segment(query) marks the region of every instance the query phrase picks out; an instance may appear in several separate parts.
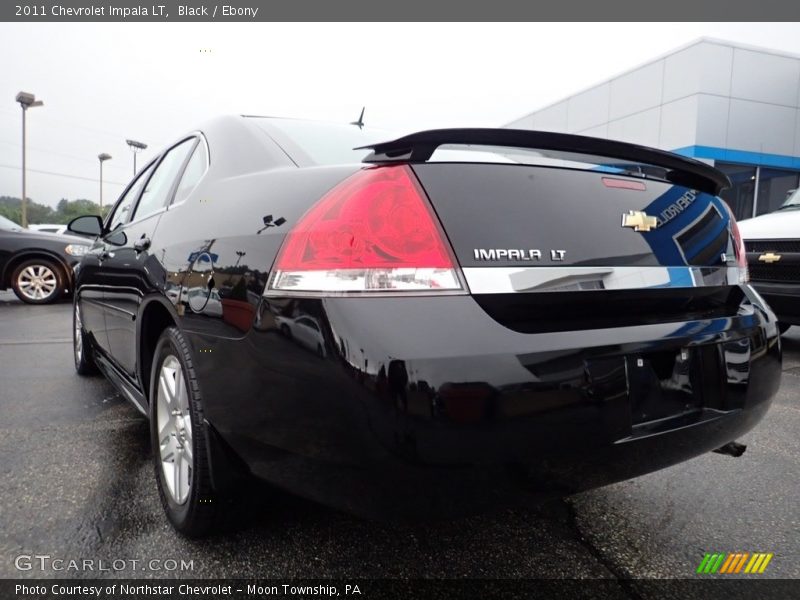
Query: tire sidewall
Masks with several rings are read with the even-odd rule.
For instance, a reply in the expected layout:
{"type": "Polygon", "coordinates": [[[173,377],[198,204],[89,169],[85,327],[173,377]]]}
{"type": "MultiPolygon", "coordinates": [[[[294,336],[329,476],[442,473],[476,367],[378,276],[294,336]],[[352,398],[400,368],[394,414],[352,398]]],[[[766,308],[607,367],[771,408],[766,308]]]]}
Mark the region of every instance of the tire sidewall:
{"type": "Polygon", "coordinates": [[[94,360],[93,353],[93,348],[90,342],[90,338],[86,334],[83,328],[83,316],[81,313],[81,318],[82,322],[80,330],[76,332],[76,322],[77,312],[82,311],[78,294],[73,295],[72,312],[73,353],[74,364],[77,374],[84,376],[93,375],[98,373],[98,368],[94,360]],[[78,361],[75,350],[78,335],[81,335],[82,348],[81,357],[78,361]]]}
{"type": "Polygon", "coordinates": [[[80,309],[77,294],[76,294],[73,300],[73,305],[72,318],[73,325],[72,329],[73,333],[73,355],[75,368],[78,373],[82,373],[86,364],[86,355],[87,349],[86,342],[86,338],[83,334],[83,329],[82,324],[80,331],[77,331],[77,314],[80,309]],[[79,360],[76,352],[77,340],[77,336],[81,336],[81,356],[79,360]]]}
{"type": "Polygon", "coordinates": [[[46,259],[29,259],[23,261],[13,269],[11,280],[11,286],[14,292],[21,301],[30,304],[48,304],[56,301],[62,295],[64,287],[64,275],[62,270],[58,264],[54,261],[46,259]],[[20,273],[26,268],[33,265],[44,266],[53,272],[56,278],[56,289],[51,295],[43,299],[31,299],[25,296],[17,287],[17,281],[20,273]]]}

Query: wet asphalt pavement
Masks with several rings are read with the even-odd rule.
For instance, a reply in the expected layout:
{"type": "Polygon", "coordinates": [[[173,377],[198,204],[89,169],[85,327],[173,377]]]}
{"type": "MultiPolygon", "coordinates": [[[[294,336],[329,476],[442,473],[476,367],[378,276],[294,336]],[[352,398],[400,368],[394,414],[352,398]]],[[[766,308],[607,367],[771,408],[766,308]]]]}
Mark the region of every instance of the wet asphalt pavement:
{"type": "MultiPolygon", "coordinates": [[[[268,577],[448,578],[589,577],[611,578],[692,577],[705,552],[771,552],[775,555],[764,577],[800,578],[800,486],[800,326],[784,336],[784,376],[780,391],[767,418],[742,440],[749,448],[741,459],[711,453],[660,472],[537,507],[499,510],[477,517],[411,526],[368,522],[253,484],[229,532],[201,542],[179,538],[168,525],[159,503],[149,455],[147,423],[102,377],[80,378],[73,372],[70,303],[39,307],[22,305],[11,293],[0,292],[0,578],[121,576],[268,577]],[[115,572],[32,570],[17,571],[14,557],[32,554],[67,559],[92,559],[126,566],[115,572]],[[151,559],[191,561],[191,570],[166,572],[169,562],[143,567],[151,559]]],[[[621,582],[621,589],[636,598],[635,583],[621,582]]]]}

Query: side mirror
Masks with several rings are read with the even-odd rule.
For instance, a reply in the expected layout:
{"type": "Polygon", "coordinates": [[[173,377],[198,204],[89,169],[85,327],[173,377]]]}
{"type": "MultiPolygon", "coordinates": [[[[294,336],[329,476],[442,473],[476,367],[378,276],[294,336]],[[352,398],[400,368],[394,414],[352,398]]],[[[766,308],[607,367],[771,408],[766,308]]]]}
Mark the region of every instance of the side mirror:
{"type": "Polygon", "coordinates": [[[67,227],[67,231],[83,236],[96,237],[102,233],[103,227],[102,219],[96,215],[85,215],[76,218],[69,222],[67,227]]]}
{"type": "Polygon", "coordinates": [[[115,230],[109,234],[105,237],[105,241],[111,244],[118,246],[122,246],[126,245],[127,241],[127,236],[125,232],[120,230],[115,230]]]}

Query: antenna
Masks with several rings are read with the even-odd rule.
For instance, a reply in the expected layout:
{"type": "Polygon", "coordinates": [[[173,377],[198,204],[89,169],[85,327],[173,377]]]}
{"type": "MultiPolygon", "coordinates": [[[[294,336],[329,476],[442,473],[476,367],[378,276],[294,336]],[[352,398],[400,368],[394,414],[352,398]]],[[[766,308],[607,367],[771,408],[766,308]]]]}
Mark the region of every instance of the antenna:
{"type": "Polygon", "coordinates": [[[364,124],[363,119],[364,114],[365,110],[365,106],[364,108],[363,106],[359,117],[357,121],[352,122],[349,124],[355,125],[359,127],[359,129],[363,129],[364,124]]]}

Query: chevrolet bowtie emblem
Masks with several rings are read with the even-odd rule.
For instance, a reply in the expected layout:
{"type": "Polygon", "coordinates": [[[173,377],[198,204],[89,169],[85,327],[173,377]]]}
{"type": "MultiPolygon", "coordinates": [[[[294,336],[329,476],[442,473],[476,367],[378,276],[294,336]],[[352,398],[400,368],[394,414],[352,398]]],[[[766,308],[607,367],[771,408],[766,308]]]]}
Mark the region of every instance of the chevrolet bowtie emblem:
{"type": "Polygon", "coordinates": [[[781,258],[781,255],[772,253],[773,252],[768,252],[759,256],[758,260],[766,263],[770,264],[774,262],[778,262],[781,258]]]}
{"type": "Polygon", "coordinates": [[[630,227],[639,232],[647,232],[658,227],[658,221],[656,217],[648,216],[645,212],[631,210],[626,214],[622,214],[622,227],[630,227]]]}

